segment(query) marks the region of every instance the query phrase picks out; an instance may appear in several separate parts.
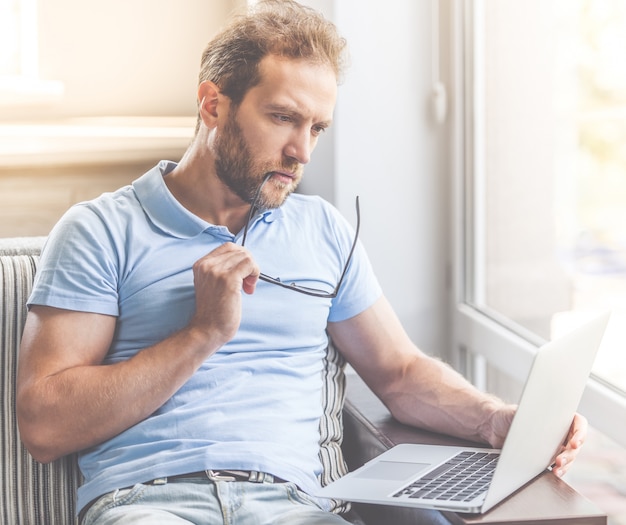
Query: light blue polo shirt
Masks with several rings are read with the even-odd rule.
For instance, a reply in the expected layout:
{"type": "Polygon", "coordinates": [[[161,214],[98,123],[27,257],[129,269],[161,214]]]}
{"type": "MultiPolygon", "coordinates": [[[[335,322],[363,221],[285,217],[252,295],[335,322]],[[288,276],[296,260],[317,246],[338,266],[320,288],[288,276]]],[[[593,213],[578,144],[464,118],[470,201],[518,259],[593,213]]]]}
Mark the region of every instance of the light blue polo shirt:
{"type": "MultiPolygon", "coordinates": [[[[207,360],[177,393],[150,417],[109,440],[80,454],[79,463],[86,481],[78,490],[78,509],[105,492],[153,479],[206,469],[235,469],[264,471],[293,482],[309,493],[316,488],[321,467],[318,456],[322,361],[327,343],[326,322],[346,320],[369,308],[382,293],[363,249],[359,243],[337,298],[331,299],[307,296],[260,281],[253,295],[242,294],[242,323],[235,337],[207,360]]],[[[111,363],[125,360],[186,326],[195,310],[192,263],[225,242],[240,242],[241,232],[234,235],[224,227],[209,224],[183,208],[167,189],[163,179],[176,165],[164,160],[131,185],[71,208],[54,228],[44,249],[29,303],[117,316],[115,338],[104,362],[111,363]]],[[[335,208],[319,197],[292,194],[281,208],[263,213],[252,224],[245,244],[265,274],[317,288],[332,290],[338,281],[353,240],[354,230],[335,208]]]]}

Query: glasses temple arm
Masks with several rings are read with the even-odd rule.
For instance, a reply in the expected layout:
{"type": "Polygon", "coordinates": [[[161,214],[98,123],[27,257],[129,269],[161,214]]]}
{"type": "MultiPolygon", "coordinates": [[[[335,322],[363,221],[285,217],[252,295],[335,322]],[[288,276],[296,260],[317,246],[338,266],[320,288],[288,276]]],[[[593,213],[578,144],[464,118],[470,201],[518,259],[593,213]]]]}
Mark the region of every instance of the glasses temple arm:
{"type": "Polygon", "coordinates": [[[262,182],[259,186],[254,196],[248,215],[246,223],[244,229],[241,246],[245,246],[245,242],[247,237],[249,226],[253,216],[257,209],[257,202],[260,196],[262,189],[267,181],[270,179],[273,173],[271,172],[266,173],[262,182]]]}
{"type": "Polygon", "coordinates": [[[360,209],[359,196],[356,196],[355,205],[357,217],[357,221],[354,240],[345,265],[342,273],[338,283],[335,289],[335,294],[338,292],[343,280],[346,273],[357,244],[358,239],[360,230],[360,209]]]}

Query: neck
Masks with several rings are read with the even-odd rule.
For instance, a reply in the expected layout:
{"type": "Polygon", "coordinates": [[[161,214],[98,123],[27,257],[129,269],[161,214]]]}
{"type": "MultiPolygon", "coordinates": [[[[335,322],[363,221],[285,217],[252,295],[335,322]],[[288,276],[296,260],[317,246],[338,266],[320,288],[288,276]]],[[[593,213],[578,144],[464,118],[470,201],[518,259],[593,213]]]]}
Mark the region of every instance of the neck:
{"type": "Polygon", "coordinates": [[[213,157],[207,152],[207,148],[198,145],[201,138],[197,136],[175,169],[167,175],[164,180],[172,195],[189,211],[204,220],[212,224],[225,226],[233,233],[239,232],[246,223],[250,207],[235,194],[220,180],[215,171],[213,157]]]}

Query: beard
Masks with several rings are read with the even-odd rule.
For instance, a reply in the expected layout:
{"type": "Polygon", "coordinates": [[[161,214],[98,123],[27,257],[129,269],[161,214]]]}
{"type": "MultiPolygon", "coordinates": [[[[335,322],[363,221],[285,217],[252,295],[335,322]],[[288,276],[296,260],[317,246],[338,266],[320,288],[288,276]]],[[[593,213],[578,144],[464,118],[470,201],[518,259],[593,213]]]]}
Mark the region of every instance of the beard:
{"type": "Polygon", "coordinates": [[[255,161],[241,129],[236,119],[236,111],[232,110],[221,134],[215,137],[215,168],[218,178],[234,193],[245,202],[251,204],[259,187],[263,182],[266,174],[276,171],[295,173],[294,181],[290,184],[277,181],[268,181],[257,201],[257,208],[262,209],[270,209],[280,207],[290,194],[296,189],[301,178],[302,166],[296,161],[286,159],[278,166],[269,162],[264,163],[255,161]]]}

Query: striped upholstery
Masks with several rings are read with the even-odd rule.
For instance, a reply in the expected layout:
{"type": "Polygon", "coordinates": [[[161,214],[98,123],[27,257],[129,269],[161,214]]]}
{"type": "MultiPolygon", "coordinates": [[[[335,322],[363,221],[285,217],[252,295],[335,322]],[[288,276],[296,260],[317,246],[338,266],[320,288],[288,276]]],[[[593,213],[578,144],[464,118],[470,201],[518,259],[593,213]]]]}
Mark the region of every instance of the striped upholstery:
{"type": "MultiPolygon", "coordinates": [[[[19,438],[15,414],[15,379],[18,350],[26,313],[25,304],[31,289],[40,251],[44,238],[0,239],[0,315],[2,344],[0,358],[0,405],[2,409],[0,417],[0,525],[71,525],[78,522],[74,515],[76,490],[81,479],[74,455],[46,465],[38,464],[24,448],[19,438]]],[[[324,415],[320,423],[320,457],[323,467],[321,483],[325,485],[346,473],[347,469],[341,449],[343,431],[342,420],[342,411],[345,395],[344,360],[331,344],[325,358],[324,383],[322,398],[324,415]]],[[[344,502],[335,501],[334,512],[344,512],[348,506],[344,502]]]]}
{"type": "MultiPolygon", "coordinates": [[[[341,447],[343,438],[343,423],[342,414],[345,397],[345,384],[346,380],[344,372],[345,361],[335,347],[330,343],[326,353],[323,374],[323,387],[322,398],[323,414],[320,424],[320,450],[319,455],[323,468],[320,480],[323,487],[347,473],[347,466],[344,459],[341,447]]],[[[349,510],[350,504],[333,499],[333,512],[343,513],[349,510]]]]}
{"type": "Polygon", "coordinates": [[[25,304],[31,288],[42,240],[38,239],[18,240],[3,239],[0,243],[0,316],[1,328],[0,379],[0,473],[0,523],[10,525],[71,525],[77,522],[74,514],[75,504],[74,499],[80,476],[75,458],[71,456],[46,465],[36,462],[24,448],[19,438],[15,413],[15,381],[18,349],[26,313],[25,304]]]}

